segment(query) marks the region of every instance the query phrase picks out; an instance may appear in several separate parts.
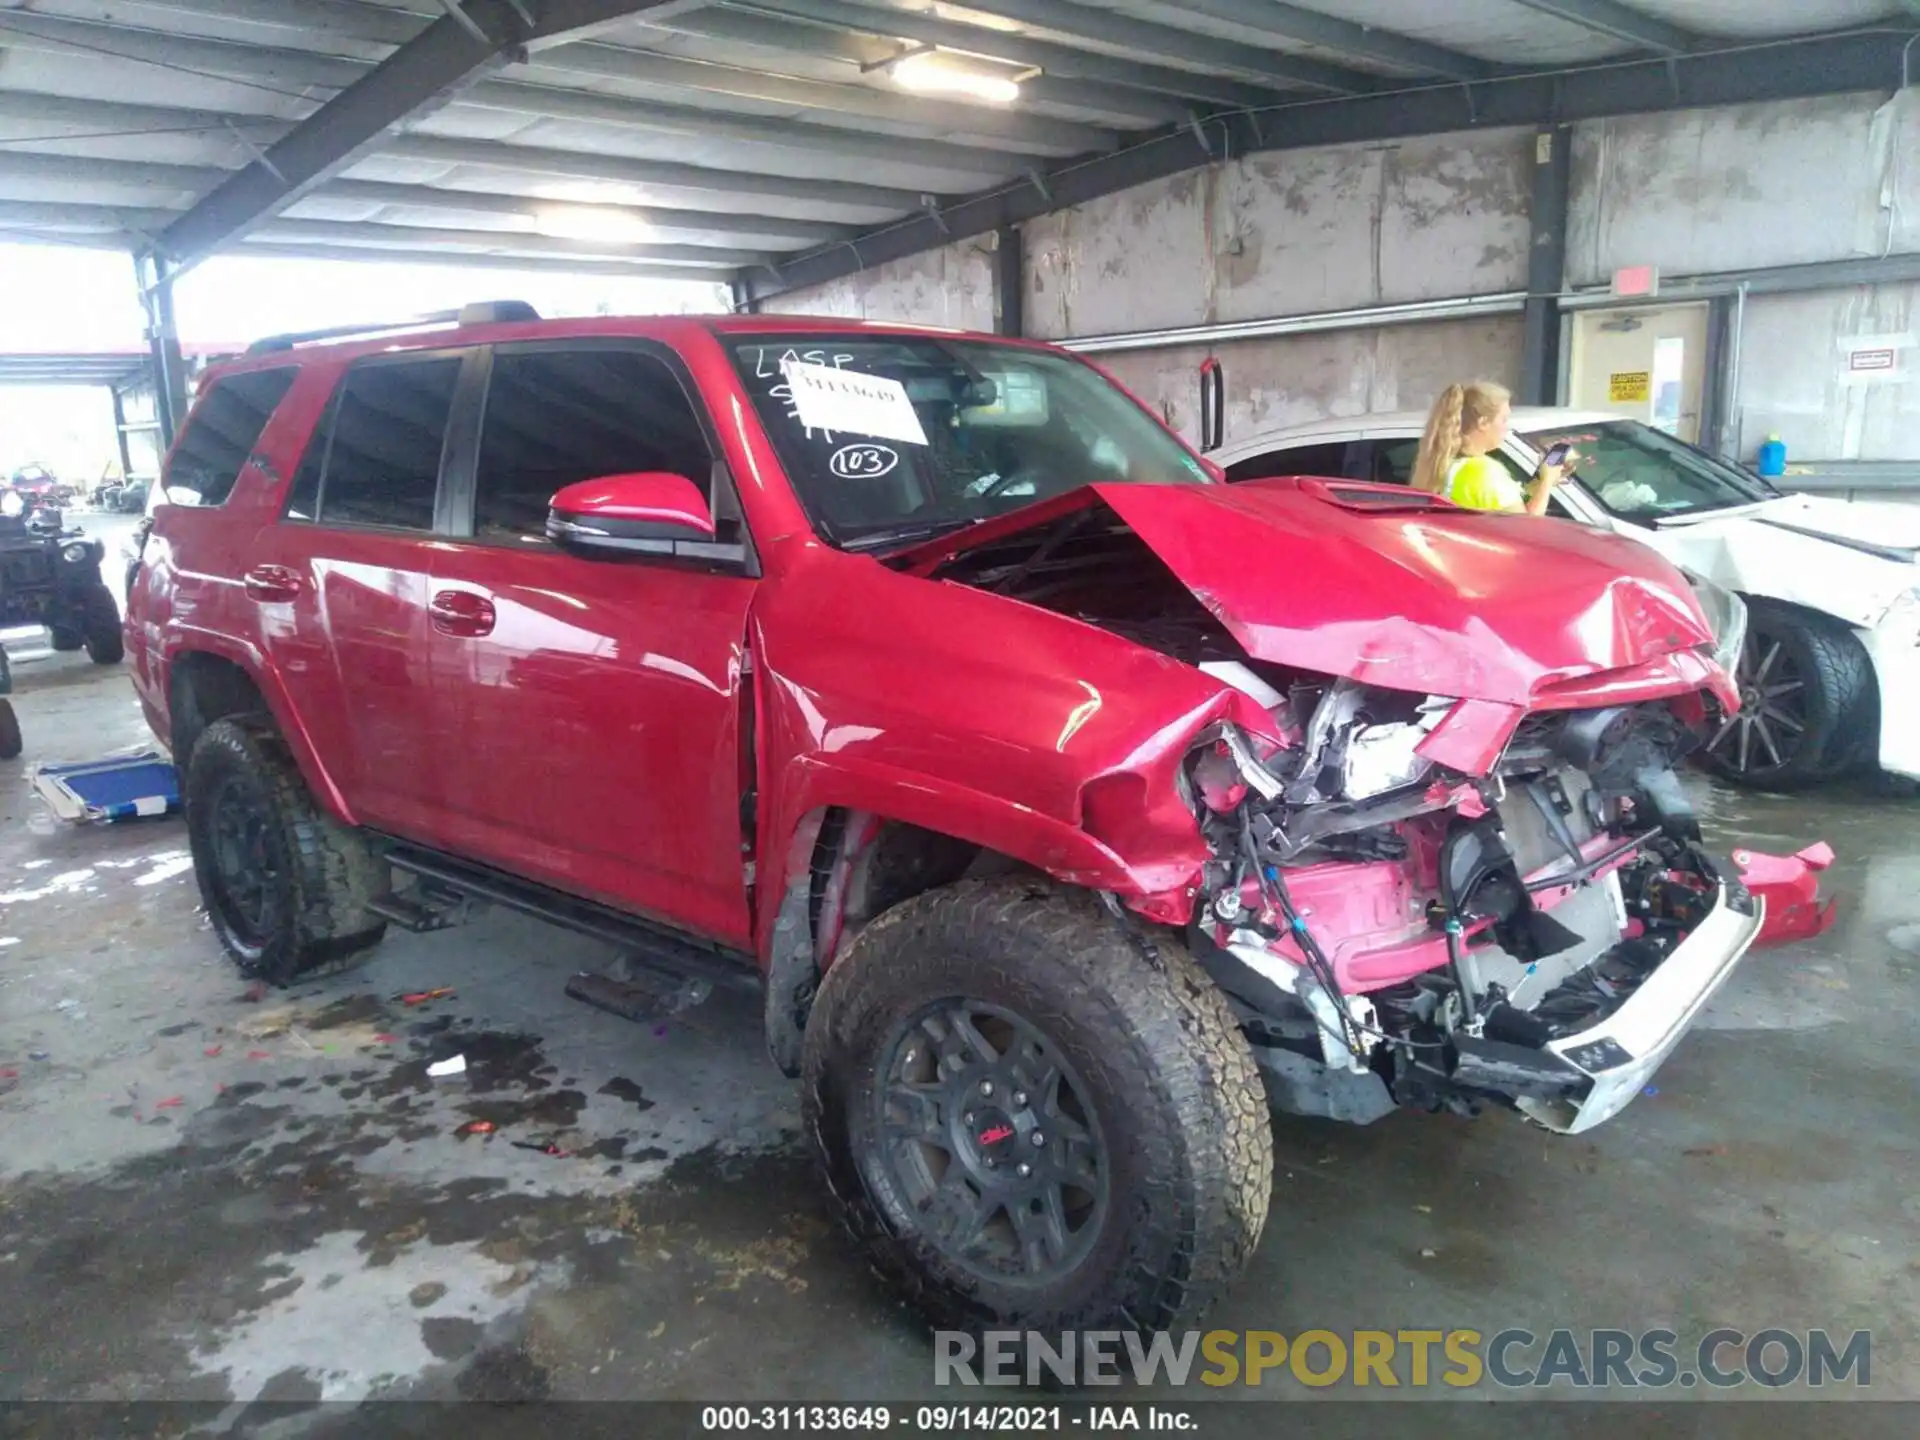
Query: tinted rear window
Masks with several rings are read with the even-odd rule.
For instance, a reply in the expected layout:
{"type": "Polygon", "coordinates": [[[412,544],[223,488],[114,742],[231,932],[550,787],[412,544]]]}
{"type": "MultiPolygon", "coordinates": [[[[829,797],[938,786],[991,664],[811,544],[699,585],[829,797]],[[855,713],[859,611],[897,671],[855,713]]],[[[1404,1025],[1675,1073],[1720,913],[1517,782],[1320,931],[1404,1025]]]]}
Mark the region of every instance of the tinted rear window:
{"type": "Polygon", "coordinates": [[[1339,441],[1330,443],[1289,447],[1239,461],[1227,467],[1226,474],[1230,483],[1270,477],[1301,476],[1343,477],[1348,442],[1339,441]]]}
{"type": "Polygon", "coordinates": [[[288,518],[300,518],[311,507],[303,490],[312,466],[317,466],[317,519],[323,524],[429,530],[433,527],[439,470],[449,414],[463,361],[458,355],[425,360],[368,364],[350,370],[321,427],[315,433],[295,484],[288,518]]]}
{"type": "Polygon", "coordinates": [[[293,367],[245,372],[218,380],[199,401],[167,465],[164,487],[170,503],[214,506],[225,503],[268,421],[297,375],[293,367]]]}

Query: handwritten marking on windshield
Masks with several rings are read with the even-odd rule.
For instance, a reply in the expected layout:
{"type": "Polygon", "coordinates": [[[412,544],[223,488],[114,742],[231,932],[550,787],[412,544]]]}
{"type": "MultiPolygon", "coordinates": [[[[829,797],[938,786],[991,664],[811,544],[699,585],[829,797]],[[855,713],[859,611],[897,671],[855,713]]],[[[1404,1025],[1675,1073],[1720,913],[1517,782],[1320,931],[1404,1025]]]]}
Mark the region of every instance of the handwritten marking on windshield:
{"type": "MultiPolygon", "coordinates": [[[[793,362],[841,368],[857,358],[850,354],[834,354],[821,350],[798,351],[789,347],[776,353],[764,347],[754,349],[754,365],[753,378],[778,382],[765,390],[769,397],[783,403],[788,419],[800,420],[799,408],[783,370],[786,365],[793,362]]],[[[804,438],[809,441],[815,439],[815,428],[802,425],[804,438]]],[[[832,432],[822,430],[819,435],[828,444],[835,443],[832,432]]]]}
{"type": "Polygon", "coordinates": [[[888,446],[861,443],[843,446],[830,457],[829,467],[832,474],[842,479],[881,478],[891,473],[899,464],[899,454],[888,446]]]}

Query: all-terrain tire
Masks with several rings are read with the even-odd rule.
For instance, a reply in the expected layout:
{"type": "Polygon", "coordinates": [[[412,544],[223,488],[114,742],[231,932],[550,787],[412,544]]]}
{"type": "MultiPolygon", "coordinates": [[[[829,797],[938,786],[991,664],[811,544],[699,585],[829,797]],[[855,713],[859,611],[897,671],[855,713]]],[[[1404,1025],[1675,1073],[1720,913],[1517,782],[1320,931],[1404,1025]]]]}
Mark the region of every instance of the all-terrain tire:
{"type": "Polygon", "coordinates": [[[64,627],[49,627],[50,643],[52,649],[58,652],[71,652],[80,650],[85,642],[85,634],[81,631],[64,627]]]}
{"type": "MultiPolygon", "coordinates": [[[[1801,726],[1797,734],[1782,721],[1766,719],[1771,747],[1755,734],[1741,752],[1741,728],[1749,722],[1738,715],[1721,741],[1699,755],[1704,767],[1730,782],[1751,788],[1786,793],[1817,786],[1861,764],[1877,741],[1877,701],[1871,663],[1857,639],[1842,622],[1776,602],[1756,598],[1749,601],[1749,631],[1739,670],[1743,688],[1764,670],[1769,655],[1776,657],[1760,686],[1764,689],[1779,681],[1801,687],[1777,701],[1791,703],[1790,723],[1801,726]]],[[[1743,704],[1743,716],[1752,716],[1755,705],[1743,704]]]]}
{"type": "Polygon", "coordinates": [[[0,760],[10,760],[18,757],[23,752],[23,736],[16,713],[9,699],[0,696],[0,760]]]}
{"type": "Polygon", "coordinates": [[[124,640],[119,609],[111,591],[103,582],[98,582],[88,588],[83,597],[81,607],[84,620],[84,641],[90,659],[96,664],[108,665],[121,663],[124,653],[124,640]]]}
{"type": "Polygon", "coordinates": [[[238,716],[209,725],[193,748],[184,788],[186,822],[199,888],[216,935],[243,972],[281,986],[352,968],[384,937],[385,922],[366,906],[387,888],[388,872],[363,835],[319,811],[282,738],[267,719],[238,716]],[[229,805],[255,822],[250,831],[259,852],[247,872],[260,880],[264,912],[258,923],[251,922],[224,877],[218,837],[223,812],[229,805]]]}
{"type": "Polygon", "coordinates": [[[1268,1208],[1272,1181],[1272,1137],[1267,1106],[1250,1051],[1222,995],[1177,942],[1128,928],[1087,895],[1030,880],[966,880],[905,901],[870,924],[826,975],[809,1018],[803,1057],[803,1112],[840,1216],[877,1271],[938,1330],[1151,1330],[1191,1323],[1234,1284],[1256,1249],[1268,1208]],[[1030,1022],[1087,1083],[1086,1107],[1103,1138],[1110,1192],[1105,1217],[1082,1260],[1065,1274],[1011,1284],[958,1263],[927,1231],[883,1159],[876,1088],[892,1035],[927,1006],[953,998],[1001,1008],[1030,1022]]]}

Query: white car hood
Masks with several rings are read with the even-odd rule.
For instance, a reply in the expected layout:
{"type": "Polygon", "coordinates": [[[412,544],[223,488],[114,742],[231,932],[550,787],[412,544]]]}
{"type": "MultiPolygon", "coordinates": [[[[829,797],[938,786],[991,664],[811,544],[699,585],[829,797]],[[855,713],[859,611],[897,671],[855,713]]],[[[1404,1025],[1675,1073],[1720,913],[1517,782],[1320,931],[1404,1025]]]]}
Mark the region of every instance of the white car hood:
{"type": "Polygon", "coordinates": [[[1843,540],[1849,540],[1883,549],[1920,551],[1920,506],[1882,501],[1847,501],[1824,496],[1794,495],[1769,502],[1756,517],[1843,540]]]}
{"type": "Polygon", "coordinates": [[[1920,565],[1890,553],[1920,550],[1920,507],[1880,502],[1851,502],[1813,496],[1786,496],[1720,519],[1708,518],[1639,531],[1674,562],[1736,592],[1799,604],[1867,629],[1877,624],[1897,597],[1920,584],[1920,565]],[[1888,554],[1872,554],[1858,546],[1869,546],[1888,554]]]}

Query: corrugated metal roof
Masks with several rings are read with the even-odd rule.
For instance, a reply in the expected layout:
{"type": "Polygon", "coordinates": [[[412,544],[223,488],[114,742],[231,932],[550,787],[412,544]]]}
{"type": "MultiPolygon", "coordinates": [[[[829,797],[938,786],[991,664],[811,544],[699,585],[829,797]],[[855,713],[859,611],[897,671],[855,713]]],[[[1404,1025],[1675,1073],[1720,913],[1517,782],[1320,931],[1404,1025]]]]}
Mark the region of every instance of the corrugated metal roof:
{"type": "MultiPolygon", "coordinates": [[[[709,274],[810,252],[980,191],[1046,182],[1049,173],[1209,116],[1628,57],[1682,30],[1705,51],[1802,32],[1915,22],[1902,0],[1105,0],[674,0],[629,13],[500,66],[400,121],[363,152],[221,243],[240,250],[289,247],[368,254],[514,256],[561,266],[628,266],[636,273],[709,274]],[[1015,104],[907,92],[890,65],[924,48],[1023,86],[1015,104]],[[622,227],[617,239],[565,238],[594,227],[622,227]]],[[[167,227],[231,175],[259,169],[262,151],[430,28],[456,24],[438,0],[20,0],[0,6],[0,231],[10,237],[165,248],[167,227]]],[[[607,0],[510,0],[528,15],[616,13],[607,0]]],[[[507,0],[461,0],[479,16],[506,13],[507,0]]]]}

